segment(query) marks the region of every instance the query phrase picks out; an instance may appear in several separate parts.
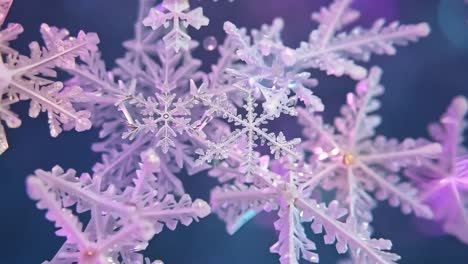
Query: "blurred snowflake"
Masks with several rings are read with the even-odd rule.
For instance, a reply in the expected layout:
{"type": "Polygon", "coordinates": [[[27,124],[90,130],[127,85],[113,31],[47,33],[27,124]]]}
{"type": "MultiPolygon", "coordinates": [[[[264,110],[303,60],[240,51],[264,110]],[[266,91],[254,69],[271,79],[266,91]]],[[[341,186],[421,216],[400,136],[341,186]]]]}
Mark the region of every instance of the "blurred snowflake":
{"type": "Polygon", "coordinates": [[[429,125],[429,132],[433,139],[442,145],[443,150],[434,162],[425,162],[423,166],[411,168],[407,170],[407,175],[411,177],[418,184],[422,191],[420,199],[427,201],[431,207],[435,215],[435,220],[441,222],[443,228],[446,232],[455,236],[464,242],[468,244],[468,194],[467,190],[468,184],[468,171],[466,157],[467,151],[463,144],[463,136],[466,126],[465,116],[468,114],[468,103],[465,97],[461,96],[454,98],[447,110],[441,118],[439,123],[429,125]]]}

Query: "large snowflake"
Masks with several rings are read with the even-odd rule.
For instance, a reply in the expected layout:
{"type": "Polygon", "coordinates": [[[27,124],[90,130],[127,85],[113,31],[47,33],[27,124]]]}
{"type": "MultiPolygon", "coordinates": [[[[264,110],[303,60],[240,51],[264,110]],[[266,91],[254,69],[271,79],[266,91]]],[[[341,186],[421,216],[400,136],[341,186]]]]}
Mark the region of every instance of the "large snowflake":
{"type": "MultiPolygon", "coordinates": [[[[69,37],[68,31],[42,24],[40,29],[45,46],[41,47],[36,41],[29,44],[30,56],[20,55],[14,48],[10,47],[9,42],[15,40],[24,29],[18,24],[11,23],[1,31],[0,42],[0,121],[4,121],[8,127],[15,128],[21,125],[21,119],[9,109],[11,105],[24,100],[30,100],[29,116],[34,118],[38,116],[40,112],[47,112],[51,136],[55,137],[59,135],[63,129],[69,130],[73,128],[79,132],[91,128],[90,112],[86,110],[78,111],[74,106],[82,93],[82,89],[76,86],[64,88],[62,83],[53,79],[57,76],[56,68],[75,68],[75,59],[82,56],[89,50],[96,50],[99,40],[94,33],[87,34],[81,31],[77,37],[69,37]]],[[[4,0],[0,2],[0,22],[3,24],[12,1],[4,0]]],[[[9,147],[7,141],[3,125],[0,123],[0,155],[9,147]]]]}
{"type": "Polygon", "coordinates": [[[309,140],[304,143],[304,149],[313,155],[311,159],[318,159],[323,165],[321,170],[304,184],[304,188],[315,188],[318,184],[327,189],[337,189],[337,196],[346,201],[350,215],[358,223],[372,221],[370,212],[375,204],[365,191],[374,192],[377,200],[388,200],[392,206],[401,206],[403,213],[409,213],[413,210],[416,215],[430,218],[432,214],[428,207],[417,199],[417,190],[408,183],[400,182],[399,173],[401,169],[416,164],[421,164],[440,152],[441,148],[439,144],[427,142],[423,140],[406,139],[401,143],[394,139],[388,139],[383,136],[376,136],[375,128],[381,123],[381,118],[373,113],[381,106],[375,97],[383,93],[383,87],[379,84],[381,73],[380,68],[372,68],[368,78],[358,83],[355,93],[347,93],[347,104],[341,108],[341,117],[336,118],[334,128],[323,123],[322,118],[316,115],[312,115],[304,110],[299,110],[300,121],[305,127],[304,134],[309,140]]]}

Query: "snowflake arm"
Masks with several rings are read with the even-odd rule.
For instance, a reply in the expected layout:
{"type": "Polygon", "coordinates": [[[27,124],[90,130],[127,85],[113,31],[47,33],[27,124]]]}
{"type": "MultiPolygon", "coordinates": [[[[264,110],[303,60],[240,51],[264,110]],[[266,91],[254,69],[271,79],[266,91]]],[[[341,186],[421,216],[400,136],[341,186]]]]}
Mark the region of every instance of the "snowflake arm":
{"type": "MultiPolygon", "coordinates": [[[[30,57],[21,55],[10,49],[3,48],[0,50],[6,61],[2,59],[0,63],[1,81],[2,85],[0,90],[3,110],[3,120],[9,104],[22,100],[31,100],[29,112],[29,117],[37,117],[41,111],[47,112],[49,121],[50,133],[54,137],[61,133],[62,127],[67,130],[74,128],[79,132],[91,128],[90,112],[85,110],[77,111],[74,106],[76,98],[82,96],[82,89],[78,87],[63,87],[62,83],[47,79],[57,75],[55,68],[70,68],[75,66],[75,59],[81,56],[89,50],[95,50],[99,40],[95,34],[80,32],[76,38],[69,37],[67,30],[60,30],[43,24],[40,29],[45,46],[41,48],[37,42],[32,42],[29,46],[31,53],[30,57]]],[[[11,25],[4,31],[2,45],[8,45],[8,41],[15,39],[22,30],[17,26],[11,25]]],[[[11,123],[11,113],[6,121],[9,127],[19,126],[18,122],[11,123]]],[[[7,145],[4,133],[2,133],[2,149],[5,149],[7,145]]]]}
{"type": "Polygon", "coordinates": [[[220,218],[226,222],[226,228],[229,234],[233,234],[238,230],[254,216],[259,212],[264,210],[269,211],[278,207],[277,203],[275,199],[277,195],[275,189],[259,189],[254,186],[249,186],[241,184],[236,184],[234,185],[225,185],[221,187],[217,187],[212,190],[210,203],[220,218]]]}
{"type": "MultiPolygon", "coordinates": [[[[13,99],[5,99],[0,102],[0,121],[4,121],[9,128],[16,128],[20,126],[21,124],[21,119],[13,112],[9,109],[11,104],[13,104],[17,102],[17,100],[13,99]]],[[[0,154],[7,150],[9,146],[7,140],[4,128],[2,124],[0,122],[0,154]]]]}
{"type": "Polygon", "coordinates": [[[97,261],[104,264],[108,259],[108,255],[115,251],[119,251],[123,246],[127,245],[140,237],[147,237],[148,233],[152,233],[151,226],[147,222],[141,221],[134,221],[123,227],[119,230],[102,241],[95,242],[89,239],[86,234],[82,231],[82,226],[77,217],[72,214],[71,210],[63,208],[60,202],[44,183],[38,178],[30,177],[27,182],[29,195],[34,199],[38,200],[37,208],[48,209],[46,216],[47,219],[54,222],[59,229],[55,234],[67,237],[67,244],[73,244],[77,246],[77,252],[73,253],[68,252],[64,254],[59,254],[55,257],[62,261],[77,261],[81,263],[94,263],[97,261]]]}
{"type": "Polygon", "coordinates": [[[446,112],[442,117],[439,124],[433,124],[429,126],[429,133],[434,140],[441,143],[443,147],[443,151],[439,157],[439,166],[445,168],[452,168],[459,156],[464,154],[466,151],[462,144],[464,140],[463,134],[467,126],[465,119],[468,113],[468,100],[462,96],[458,96],[454,98],[446,112]]]}
{"type": "Polygon", "coordinates": [[[349,6],[353,0],[337,0],[332,3],[329,8],[322,8],[319,13],[312,13],[312,19],[320,23],[320,26],[318,30],[321,37],[319,47],[323,48],[328,44],[334,35],[336,31],[343,27],[349,21],[346,21],[347,18],[358,15],[357,11],[352,10],[349,6]]]}
{"type": "Polygon", "coordinates": [[[57,235],[64,236],[69,240],[76,244],[83,249],[88,247],[88,241],[82,233],[82,226],[77,217],[74,216],[71,211],[67,209],[63,210],[61,204],[57,200],[54,193],[50,193],[49,189],[39,178],[28,178],[27,183],[28,193],[33,199],[38,200],[37,207],[41,209],[47,209],[46,218],[49,220],[54,222],[59,229],[56,233],[57,235]]]}
{"type": "Polygon", "coordinates": [[[277,135],[270,133],[264,128],[258,127],[279,116],[282,111],[286,111],[287,114],[296,114],[285,108],[281,108],[280,112],[266,110],[259,115],[255,112],[257,105],[250,89],[242,86],[238,86],[242,91],[246,93],[244,109],[248,114],[244,117],[237,113],[237,109],[227,101],[226,95],[213,97],[205,92],[205,86],[203,85],[198,88],[192,81],[191,88],[192,93],[200,103],[208,107],[207,114],[213,117],[221,117],[231,123],[239,127],[218,143],[209,142],[207,151],[201,151],[201,156],[198,162],[208,162],[214,159],[225,159],[229,156],[228,149],[237,144],[241,145],[241,148],[244,152],[244,160],[243,165],[249,173],[253,172],[253,166],[256,162],[256,155],[254,150],[259,140],[261,144],[266,143],[270,148],[270,152],[277,159],[282,156],[290,156],[295,159],[300,159],[300,154],[295,150],[295,146],[301,141],[298,139],[287,141],[281,132],[277,135]]]}
{"type": "Polygon", "coordinates": [[[376,202],[365,190],[360,187],[356,177],[352,169],[348,168],[348,188],[349,210],[348,217],[347,221],[351,224],[359,225],[359,223],[368,223],[372,222],[373,217],[371,212],[376,206],[376,202]]]}
{"type": "Polygon", "coordinates": [[[308,239],[305,233],[304,227],[302,225],[301,214],[298,208],[294,206],[285,206],[278,211],[279,219],[274,223],[276,231],[279,231],[279,241],[270,248],[271,253],[276,253],[280,255],[280,264],[298,264],[301,258],[313,263],[318,262],[318,254],[315,253],[316,247],[315,243],[308,239]]]}
{"type": "Polygon", "coordinates": [[[193,220],[198,221],[199,218],[203,218],[210,214],[210,208],[208,204],[202,200],[198,199],[192,202],[192,201],[188,195],[183,195],[177,203],[173,195],[166,195],[164,199],[160,203],[150,207],[148,207],[142,215],[144,218],[152,220],[154,223],[156,230],[162,230],[163,225],[166,225],[170,230],[174,230],[179,222],[186,226],[190,224],[193,220]]]}
{"type": "Polygon", "coordinates": [[[10,8],[13,1],[14,0],[1,0],[0,3],[0,25],[4,23],[4,19],[5,20],[10,8]]]}
{"type": "Polygon", "coordinates": [[[338,242],[336,247],[339,253],[345,253],[349,247],[353,253],[362,261],[359,263],[394,263],[399,259],[398,255],[385,251],[391,249],[391,243],[386,240],[370,239],[370,233],[367,229],[367,224],[355,224],[350,219],[345,223],[340,220],[346,215],[346,210],[340,207],[336,201],[332,202],[329,207],[318,203],[313,199],[309,198],[310,192],[302,189],[300,184],[307,175],[303,172],[315,173],[315,171],[310,172],[310,168],[286,163],[273,170],[281,172],[281,176],[273,172],[268,166],[258,170],[253,185],[226,185],[222,188],[216,188],[212,193],[213,210],[228,224],[230,230],[236,230],[249,219],[262,211],[278,210],[279,220],[275,223],[275,227],[279,232],[279,240],[270,250],[280,254],[280,263],[298,263],[301,258],[310,262],[318,262],[318,255],[314,252],[315,245],[305,234],[302,222],[312,222],[312,228],[315,233],[320,233],[323,226],[327,233],[324,238],[326,244],[333,244],[336,238],[338,242]]]}
{"type": "Polygon", "coordinates": [[[341,109],[341,115],[344,117],[339,117],[335,119],[335,126],[341,133],[348,136],[350,147],[353,148],[356,143],[362,140],[370,137],[375,134],[375,128],[380,124],[381,120],[379,116],[375,115],[371,115],[371,113],[376,111],[380,106],[380,102],[375,99],[375,97],[383,93],[384,89],[380,84],[380,82],[382,72],[380,68],[373,67],[370,72],[368,78],[358,83],[356,90],[356,94],[348,93],[346,99],[347,104],[344,105],[341,109]]]}
{"type": "Polygon", "coordinates": [[[369,30],[357,27],[349,33],[335,33],[344,26],[352,22],[359,16],[358,12],[349,8],[351,0],[335,0],[328,9],[323,8],[320,13],[313,13],[312,18],[319,22],[319,27],[310,34],[309,43],[303,42],[293,55],[296,67],[303,68],[317,68],[325,71],[329,74],[340,76],[345,74],[355,79],[360,79],[365,78],[367,72],[365,68],[356,64],[353,59],[368,61],[372,53],[379,54],[394,55],[396,51],[395,45],[406,45],[407,43],[416,41],[420,38],[428,35],[430,30],[428,25],[424,23],[413,25],[401,25],[397,22],[393,22],[386,27],[383,19],[377,20],[369,30]]]}
{"type": "Polygon", "coordinates": [[[323,204],[318,204],[312,200],[298,199],[295,203],[298,208],[304,212],[304,217],[305,221],[312,222],[311,226],[314,233],[321,233],[323,228],[326,233],[324,238],[326,244],[331,244],[337,241],[336,248],[339,253],[345,253],[349,249],[353,254],[357,255],[360,263],[376,264],[377,263],[394,263],[401,258],[393,253],[386,252],[386,250],[390,250],[392,245],[390,241],[382,239],[369,239],[370,232],[367,229],[367,225],[363,225],[357,232],[352,228],[347,228],[347,224],[337,220],[346,214],[346,210],[339,207],[338,201],[334,201],[327,207],[323,204]]]}
{"type": "Polygon", "coordinates": [[[429,219],[433,217],[433,213],[427,205],[422,203],[417,197],[417,189],[412,186],[408,183],[399,183],[399,177],[395,176],[391,176],[386,178],[383,177],[363,163],[358,164],[358,168],[373,181],[375,182],[377,189],[376,198],[379,200],[389,200],[389,204],[394,207],[400,206],[403,213],[407,214],[414,212],[417,216],[427,218],[429,219]]]}

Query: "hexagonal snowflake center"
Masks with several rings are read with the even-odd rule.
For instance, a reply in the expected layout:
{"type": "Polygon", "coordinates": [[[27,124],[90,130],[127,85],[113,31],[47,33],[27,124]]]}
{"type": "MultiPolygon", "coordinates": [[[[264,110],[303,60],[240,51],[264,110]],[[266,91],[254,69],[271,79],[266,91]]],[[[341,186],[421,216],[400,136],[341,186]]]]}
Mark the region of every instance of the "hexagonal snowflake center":
{"type": "Polygon", "coordinates": [[[95,263],[95,260],[96,262],[98,255],[98,251],[97,253],[96,249],[91,248],[82,252],[81,256],[81,260],[80,263],[95,263]]]}
{"type": "Polygon", "coordinates": [[[342,163],[347,167],[349,167],[355,165],[357,160],[357,156],[351,153],[345,153],[342,158],[342,163]]]}

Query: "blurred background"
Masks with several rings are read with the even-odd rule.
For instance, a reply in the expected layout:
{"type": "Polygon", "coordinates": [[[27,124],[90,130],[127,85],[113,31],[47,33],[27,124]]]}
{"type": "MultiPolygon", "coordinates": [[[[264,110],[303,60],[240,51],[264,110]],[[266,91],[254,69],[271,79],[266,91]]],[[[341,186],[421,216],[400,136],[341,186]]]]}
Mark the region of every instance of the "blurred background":
{"type": "MultiPolygon", "coordinates": [[[[390,21],[398,20],[405,24],[427,21],[432,29],[430,36],[408,47],[399,48],[396,57],[373,57],[369,65],[379,65],[384,69],[383,82],[387,92],[382,98],[383,107],[380,111],[384,120],[378,131],[390,137],[427,137],[426,126],[439,118],[453,97],[461,94],[468,97],[468,5],[461,0],[355,0],[354,7],[361,11],[360,25],[367,26],[380,17],[390,21]]],[[[53,224],[44,219],[44,211],[37,210],[25,191],[25,177],[38,168],[50,170],[56,164],[87,173],[100,157],[91,151],[90,145],[98,140],[96,130],[80,133],[68,132],[55,139],[50,138],[45,115],[35,120],[27,117],[27,102],[12,108],[23,117],[23,125],[17,129],[6,129],[11,148],[0,157],[1,188],[0,193],[0,264],[35,264],[51,258],[63,242],[62,238],[55,237],[53,224]]],[[[274,215],[262,214],[246,225],[233,237],[225,232],[224,224],[213,215],[189,227],[179,226],[176,231],[165,230],[153,240],[145,254],[152,259],[160,259],[169,264],[278,263],[278,255],[270,254],[268,249],[277,239],[272,223],[275,219],[274,215]]],[[[28,53],[27,45],[32,41],[40,39],[39,28],[41,23],[68,28],[73,35],[80,29],[99,34],[101,41],[100,47],[109,69],[113,66],[114,60],[125,53],[121,43],[133,36],[133,24],[136,17],[137,0],[15,0],[6,21],[21,23],[26,30],[13,45],[23,53],[28,53]]],[[[307,38],[310,31],[316,26],[310,19],[310,14],[332,0],[190,0],[194,6],[202,6],[206,15],[210,18],[210,25],[192,33],[193,38],[202,41],[209,36],[216,38],[219,44],[223,39],[222,22],[229,20],[242,27],[257,28],[263,23],[270,23],[274,17],[283,17],[285,21],[283,39],[285,43],[294,47],[307,38]]],[[[403,216],[399,210],[382,203],[375,212],[375,236],[391,239],[394,244],[393,251],[403,256],[400,263],[468,263],[468,247],[452,237],[441,235],[431,223],[418,220],[411,216],[403,216]]],[[[334,116],[343,102],[345,93],[354,87],[354,82],[348,78],[336,78],[313,72],[320,82],[316,92],[325,101],[327,118],[334,116]]],[[[182,175],[187,192],[194,197],[209,200],[209,190],[216,182],[201,174],[189,177],[182,175]]],[[[324,246],[322,236],[310,235],[317,243],[322,263],[336,263],[337,257],[334,246],[324,246]]],[[[217,60],[218,51],[207,51],[201,46],[195,52],[196,57],[203,59],[206,70],[217,60]]],[[[288,125],[289,137],[300,136],[300,128],[288,125]]],[[[284,123],[275,126],[284,127],[284,123]]]]}

